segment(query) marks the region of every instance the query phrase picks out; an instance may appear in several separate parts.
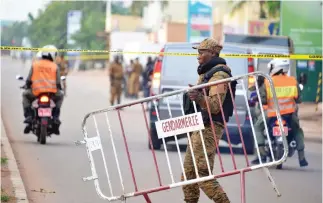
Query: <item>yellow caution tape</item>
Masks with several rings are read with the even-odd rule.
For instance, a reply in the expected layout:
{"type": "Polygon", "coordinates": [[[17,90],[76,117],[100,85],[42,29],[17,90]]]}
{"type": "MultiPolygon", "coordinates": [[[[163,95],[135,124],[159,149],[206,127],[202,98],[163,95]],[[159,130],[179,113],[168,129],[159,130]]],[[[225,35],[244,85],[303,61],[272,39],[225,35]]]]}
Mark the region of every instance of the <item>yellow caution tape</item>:
{"type": "MultiPolygon", "coordinates": [[[[284,58],[302,60],[322,60],[322,55],[310,55],[300,54],[302,55],[294,54],[289,55],[279,54],[220,54],[221,57],[230,58],[261,58],[265,59],[276,58],[284,58]]],[[[138,54],[148,55],[152,55],[183,56],[196,56],[199,54],[195,53],[189,53],[167,52],[140,52],[120,51],[98,50],[71,49],[59,49],[58,52],[70,52],[93,53],[116,53],[129,54],[133,54],[140,55],[138,54]]],[[[1,50],[5,50],[26,51],[53,51],[53,49],[35,48],[19,47],[5,46],[1,46],[1,50]]],[[[81,56],[77,56],[76,58],[85,60],[88,59],[108,59],[110,55],[83,55],[81,56]]],[[[69,57],[69,59],[73,58],[75,57],[69,57]]]]}

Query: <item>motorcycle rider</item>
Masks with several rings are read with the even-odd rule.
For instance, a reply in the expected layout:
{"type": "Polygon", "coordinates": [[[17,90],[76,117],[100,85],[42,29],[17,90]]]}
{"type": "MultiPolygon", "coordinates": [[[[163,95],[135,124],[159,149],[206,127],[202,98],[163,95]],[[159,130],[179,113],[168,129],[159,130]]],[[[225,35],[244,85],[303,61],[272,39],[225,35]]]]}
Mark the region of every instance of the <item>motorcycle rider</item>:
{"type": "Polygon", "coordinates": [[[58,135],[60,134],[59,130],[60,120],[59,121],[60,110],[63,100],[63,96],[60,77],[60,72],[58,66],[53,62],[57,56],[57,48],[53,45],[47,45],[42,48],[47,50],[41,51],[41,59],[34,61],[27,77],[25,87],[24,85],[25,90],[22,95],[23,99],[23,109],[25,118],[24,123],[27,124],[24,130],[24,133],[27,134],[31,131],[32,118],[32,114],[31,103],[42,93],[53,93],[53,99],[56,105],[52,113],[54,124],[53,129],[53,133],[58,135]]]}
{"type": "Polygon", "coordinates": [[[38,51],[34,57],[33,56],[32,62],[36,61],[37,60],[41,59],[41,51],[38,51]]]}
{"type": "MultiPolygon", "coordinates": [[[[299,122],[297,115],[298,108],[296,104],[301,103],[300,91],[299,86],[297,80],[293,77],[287,75],[290,67],[290,62],[286,59],[274,59],[268,63],[269,72],[272,77],[277,94],[279,87],[286,91],[282,93],[278,93],[277,98],[280,105],[280,111],[281,115],[288,114],[292,114],[291,126],[295,134],[295,141],[296,141],[299,159],[299,163],[301,167],[309,165],[305,158],[304,147],[304,136],[303,131],[300,127],[299,122]]],[[[260,95],[263,105],[267,108],[266,119],[272,117],[276,116],[275,109],[273,105],[272,98],[268,91],[270,91],[269,85],[268,81],[265,81],[265,88],[259,88],[260,95]]],[[[261,158],[264,163],[266,160],[266,153],[264,149],[264,137],[262,133],[264,126],[263,122],[259,125],[255,125],[255,129],[261,158]]],[[[253,164],[258,164],[259,162],[258,158],[252,161],[253,164]]]]}

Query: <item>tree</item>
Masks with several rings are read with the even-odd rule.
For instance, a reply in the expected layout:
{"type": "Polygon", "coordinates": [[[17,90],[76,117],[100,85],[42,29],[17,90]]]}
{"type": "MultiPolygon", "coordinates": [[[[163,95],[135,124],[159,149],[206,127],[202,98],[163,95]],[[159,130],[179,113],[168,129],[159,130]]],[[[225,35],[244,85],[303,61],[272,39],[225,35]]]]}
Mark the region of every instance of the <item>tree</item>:
{"type": "MultiPolygon", "coordinates": [[[[149,1],[133,1],[130,7],[130,11],[131,15],[137,16],[141,16],[142,18],[143,14],[143,8],[149,4],[149,1]]],[[[161,6],[163,11],[168,4],[168,1],[161,1],[161,6]]]]}
{"type": "Polygon", "coordinates": [[[105,26],[105,17],[106,19],[105,11],[105,3],[103,2],[97,2],[91,1],[93,2],[86,2],[90,4],[85,7],[87,8],[83,10],[84,12],[85,17],[83,18],[81,30],[77,33],[72,36],[72,37],[77,43],[77,45],[82,47],[82,49],[93,49],[91,50],[98,49],[104,49],[105,47],[105,42],[104,40],[97,37],[97,33],[104,30],[105,26]],[[103,7],[104,9],[99,9],[103,7]]]}
{"type": "MultiPolygon", "coordinates": [[[[266,19],[267,17],[272,17],[274,18],[279,17],[280,13],[280,1],[264,1],[260,0],[259,2],[260,8],[259,18],[262,19],[266,19]],[[267,10],[267,14],[266,12],[267,10]],[[268,16],[267,15],[268,12],[268,16]]],[[[231,11],[231,15],[235,14],[238,10],[241,10],[244,6],[248,4],[249,1],[244,0],[237,2],[238,1],[233,1],[231,0],[230,3],[233,4],[232,10],[231,11]]]]}
{"type": "Polygon", "coordinates": [[[14,22],[13,24],[3,28],[1,38],[1,44],[5,46],[21,46],[22,44],[22,39],[28,35],[28,26],[27,22],[14,22]],[[15,42],[13,45],[12,42],[15,42]]]}
{"type": "Polygon", "coordinates": [[[104,44],[101,40],[96,37],[96,32],[104,30],[105,12],[105,2],[99,1],[86,1],[88,2],[80,1],[52,1],[42,13],[41,11],[39,15],[36,19],[32,16],[29,17],[31,21],[30,32],[30,38],[34,46],[42,47],[46,44],[54,44],[61,48],[68,48],[66,39],[67,37],[67,13],[71,10],[82,10],[82,25],[81,30],[72,37],[76,39],[76,44],[81,46],[84,49],[95,49],[100,48],[99,44],[104,44]]]}

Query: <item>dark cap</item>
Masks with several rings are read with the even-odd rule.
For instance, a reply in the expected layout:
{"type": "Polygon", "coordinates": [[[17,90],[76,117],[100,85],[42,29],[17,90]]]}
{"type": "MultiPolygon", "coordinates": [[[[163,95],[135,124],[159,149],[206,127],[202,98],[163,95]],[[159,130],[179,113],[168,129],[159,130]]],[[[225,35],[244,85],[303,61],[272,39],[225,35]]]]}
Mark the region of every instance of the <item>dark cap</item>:
{"type": "Polygon", "coordinates": [[[197,45],[192,47],[193,49],[210,50],[215,52],[216,53],[220,53],[221,49],[222,51],[223,46],[216,40],[212,38],[207,38],[202,41],[202,42],[197,45]]]}

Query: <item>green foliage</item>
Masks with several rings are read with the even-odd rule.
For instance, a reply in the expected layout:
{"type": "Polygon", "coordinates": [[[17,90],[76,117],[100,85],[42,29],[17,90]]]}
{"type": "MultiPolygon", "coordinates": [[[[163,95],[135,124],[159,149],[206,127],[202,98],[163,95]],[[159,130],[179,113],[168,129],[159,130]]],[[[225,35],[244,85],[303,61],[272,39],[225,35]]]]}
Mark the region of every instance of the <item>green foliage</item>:
{"type": "MultiPolygon", "coordinates": [[[[131,6],[130,7],[130,11],[131,15],[137,16],[141,16],[142,18],[143,14],[143,8],[148,5],[149,1],[133,1],[131,6]]],[[[161,4],[162,10],[168,5],[168,1],[161,1],[161,4]]]]}
{"type": "Polygon", "coordinates": [[[28,33],[28,26],[26,22],[16,22],[11,25],[7,27],[3,27],[1,37],[1,44],[4,46],[12,46],[13,44],[11,43],[13,39],[15,42],[15,44],[13,45],[20,46],[21,46],[22,41],[23,37],[26,37],[28,33]]]}
{"type": "MultiPolygon", "coordinates": [[[[106,1],[51,1],[47,6],[45,10],[39,10],[39,15],[35,17],[29,13],[28,17],[31,23],[28,29],[29,38],[32,43],[33,47],[41,47],[47,44],[53,44],[60,48],[75,48],[73,47],[67,47],[67,24],[66,20],[68,11],[73,10],[82,10],[82,25],[80,31],[72,36],[76,43],[76,46],[79,46],[83,49],[104,49],[106,43],[105,43],[104,39],[97,37],[97,33],[104,31],[106,14],[106,1]]],[[[149,1],[133,1],[132,5],[128,8],[123,7],[123,3],[114,1],[111,6],[111,14],[142,16],[143,7],[147,5],[149,1]]],[[[162,5],[163,9],[167,5],[168,1],[163,1],[162,5]]]]}
{"type": "Polygon", "coordinates": [[[268,10],[268,15],[271,17],[279,17],[280,15],[280,11],[281,1],[268,1],[267,3],[266,1],[266,6],[268,10]]]}
{"type": "Polygon", "coordinates": [[[7,164],[8,159],[6,158],[1,157],[1,165],[6,164],[7,164]]]}
{"type": "Polygon", "coordinates": [[[7,195],[5,191],[1,188],[1,202],[9,202],[11,199],[11,197],[7,195]]]}
{"type": "MultiPolygon", "coordinates": [[[[268,17],[272,17],[274,18],[279,17],[280,13],[280,1],[259,1],[260,7],[259,19],[265,19],[268,17]],[[268,12],[268,16],[267,17],[266,11],[268,12]]],[[[242,9],[248,2],[249,1],[244,0],[236,2],[238,1],[236,1],[230,0],[230,2],[233,6],[232,10],[231,11],[231,16],[235,14],[238,10],[242,9]]]]}
{"type": "Polygon", "coordinates": [[[9,196],[5,194],[1,194],[1,202],[9,202],[10,198],[9,196]]]}
{"type": "Polygon", "coordinates": [[[61,48],[71,48],[66,46],[67,40],[67,24],[66,20],[68,11],[73,10],[82,10],[82,27],[81,31],[76,34],[72,37],[76,39],[76,44],[80,45],[84,49],[88,49],[97,48],[99,43],[96,34],[99,31],[104,31],[105,11],[105,3],[97,1],[90,1],[86,2],[82,1],[52,1],[47,7],[44,12],[41,12],[39,16],[35,18],[31,16],[30,19],[33,19],[29,30],[30,34],[30,39],[32,42],[33,46],[43,46],[47,44],[53,44],[61,48]]]}

